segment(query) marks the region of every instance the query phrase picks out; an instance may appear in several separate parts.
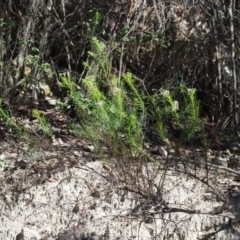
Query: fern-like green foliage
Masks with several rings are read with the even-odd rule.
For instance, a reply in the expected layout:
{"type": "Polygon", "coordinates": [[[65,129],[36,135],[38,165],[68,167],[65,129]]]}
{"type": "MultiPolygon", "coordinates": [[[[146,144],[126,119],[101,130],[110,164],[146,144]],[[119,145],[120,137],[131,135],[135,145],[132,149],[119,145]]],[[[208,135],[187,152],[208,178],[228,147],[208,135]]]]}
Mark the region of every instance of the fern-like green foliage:
{"type": "Polygon", "coordinates": [[[181,132],[181,139],[186,142],[192,138],[199,123],[199,103],[196,97],[196,90],[192,89],[188,89],[182,84],[179,89],[181,98],[180,100],[172,92],[162,89],[155,95],[147,98],[138,88],[133,75],[129,72],[125,73],[120,76],[113,75],[112,70],[111,61],[104,42],[94,37],[91,39],[92,47],[88,54],[89,58],[84,64],[88,71],[80,86],[85,90],[85,95],[81,94],[81,88],[74,83],[70,76],[61,76],[61,80],[60,86],[68,90],[70,98],[74,104],[79,119],[83,119],[81,126],[73,125],[73,128],[80,134],[85,136],[94,144],[96,149],[100,152],[103,146],[106,146],[113,155],[120,154],[139,155],[144,154],[143,144],[144,138],[143,127],[146,121],[147,116],[150,112],[156,122],[156,129],[161,139],[165,141],[169,138],[167,128],[169,124],[181,132]],[[151,106],[146,107],[146,103],[150,98],[151,106]]]}
{"type": "Polygon", "coordinates": [[[187,140],[190,140],[194,135],[195,131],[199,126],[200,120],[199,116],[200,112],[200,102],[201,101],[197,100],[196,93],[196,89],[187,89],[185,85],[181,84],[180,87],[181,92],[184,97],[184,104],[183,102],[184,107],[182,116],[183,118],[183,122],[185,119],[185,125],[187,129],[187,133],[186,136],[187,140]]]}
{"type": "Polygon", "coordinates": [[[12,128],[17,131],[19,132],[20,130],[20,128],[15,122],[12,118],[10,114],[2,107],[3,103],[3,101],[0,97],[0,117],[2,117],[2,118],[5,122],[8,127],[12,128]]]}
{"type": "Polygon", "coordinates": [[[62,80],[60,86],[68,90],[70,94],[70,98],[74,101],[76,107],[82,110],[79,114],[83,115],[89,121],[84,121],[84,131],[80,133],[84,135],[93,142],[98,150],[102,149],[100,143],[106,145],[109,150],[111,150],[112,154],[122,154],[124,148],[129,154],[142,152],[143,140],[143,136],[142,127],[146,110],[141,92],[137,89],[133,75],[130,73],[123,74],[120,78],[112,73],[111,65],[111,61],[105,48],[105,44],[96,38],[92,38],[92,49],[88,52],[89,56],[88,62],[83,63],[88,70],[87,76],[81,81],[86,93],[84,97],[79,94],[79,87],[75,85],[71,78],[67,76],[62,76],[62,80]],[[82,107],[87,105],[88,111],[82,107]]]}
{"type": "Polygon", "coordinates": [[[33,117],[37,118],[39,122],[44,135],[48,137],[51,137],[53,133],[51,128],[44,115],[39,112],[39,110],[35,109],[33,111],[33,117]]]}
{"type": "Polygon", "coordinates": [[[78,114],[78,119],[81,119],[81,121],[87,121],[88,119],[87,117],[91,108],[91,100],[85,97],[84,96],[81,92],[78,86],[74,83],[69,75],[61,75],[61,81],[59,84],[60,87],[67,90],[69,92],[70,96],[69,96],[72,101],[73,105],[75,109],[78,114]]]}
{"type": "Polygon", "coordinates": [[[133,85],[133,81],[132,76],[128,73],[120,80],[121,84],[122,85],[118,86],[117,76],[111,78],[111,86],[108,93],[101,92],[98,82],[93,78],[87,78],[82,81],[91,97],[93,109],[91,110],[92,119],[94,119],[94,123],[91,123],[91,127],[98,129],[100,129],[98,142],[106,142],[108,146],[113,146],[115,150],[120,146],[124,145],[129,148],[133,151],[140,150],[142,145],[143,138],[142,133],[142,125],[140,121],[142,114],[140,113],[139,109],[143,112],[145,111],[143,102],[141,99],[139,94],[133,85]],[[124,87],[124,82],[127,84],[131,83],[132,86],[131,91],[132,95],[128,93],[124,87]],[[119,135],[126,137],[123,140],[119,135]]]}
{"type": "Polygon", "coordinates": [[[180,132],[180,140],[183,142],[187,142],[194,138],[196,131],[200,126],[200,120],[199,116],[200,110],[200,103],[197,99],[196,94],[196,89],[189,89],[184,85],[180,83],[179,90],[179,98],[168,90],[160,89],[159,93],[154,96],[151,101],[154,106],[153,110],[151,112],[156,121],[156,129],[160,138],[164,141],[169,138],[168,134],[166,130],[168,126],[172,126],[176,131],[180,132]]]}
{"type": "Polygon", "coordinates": [[[99,26],[100,22],[102,18],[102,16],[99,10],[98,9],[94,9],[90,11],[89,11],[92,16],[91,18],[90,25],[88,31],[88,35],[90,36],[94,36],[96,33],[97,29],[99,26]]]}

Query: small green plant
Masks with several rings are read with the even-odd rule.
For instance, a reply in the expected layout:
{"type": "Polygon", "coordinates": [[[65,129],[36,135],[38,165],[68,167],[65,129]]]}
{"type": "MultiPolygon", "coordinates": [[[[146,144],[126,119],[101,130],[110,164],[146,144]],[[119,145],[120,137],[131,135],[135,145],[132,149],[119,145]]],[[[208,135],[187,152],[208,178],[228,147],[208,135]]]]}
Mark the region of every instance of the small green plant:
{"type": "Polygon", "coordinates": [[[77,119],[80,121],[88,122],[88,117],[91,111],[91,108],[92,102],[89,98],[84,96],[81,92],[79,87],[74,83],[69,75],[60,75],[61,79],[61,81],[59,84],[60,87],[69,91],[69,97],[70,101],[69,101],[64,104],[63,103],[63,108],[68,109],[72,107],[71,105],[73,105],[75,112],[76,110],[77,115],[77,119]],[[68,103],[71,102],[71,104],[68,103]]]}
{"type": "Polygon", "coordinates": [[[39,110],[35,109],[33,111],[33,117],[37,118],[40,124],[41,130],[42,130],[44,135],[48,137],[51,137],[53,133],[51,128],[44,115],[39,112],[39,110]]]}
{"type": "Polygon", "coordinates": [[[156,126],[156,130],[160,138],[163,142],[167,142],[168,140],[167,132],[166,131],[166,127],[163,122],[164,121],[157,121],[156,126]]]}
{"type": "Polygon", "coordinates": [[[87,69],[92,78],[94,76],[99,82],[102,81],[102,84],[108,85],[109,81],[104,81],[107,79],[111,77],[111,60],[107,53],[106,47],[105,43],[99,40],[95,37],[91,38],[92,50],[88,51],[89,61],[83,63],[83,64],[87,69]]]}
{"type": "Polygon", "coordinates": [[[5,122],[7,126],[7,127],[11,128],[16,131],[19,132],[21,129],[20,128],[15,122],[12,118],[10,114],[9,115],[8,111],[3,108],[3,101],[0,97],[0,117],[2,117],[5,122]]]}
{"type": "Polygon", "coordinates": [[[196,96],[196,89],[187,89],[185,85],[180,84],[179,91],[179,95],[174,94],[167,90],[161,89],[159,93],[152,98],[152,102],[154,105],[152,112],[153,116],[156,120],[156,129],[159,136],[165,142],[168,138],[168,133],[167,129],[169,126],[175,131],[179,132],[180,136],[180,140],[183,142],[189,142],[194,138],[196,131],[200,127],[200,120],[199,116],[200,108],[200,104],[196,96]]]}
{"type": "Polygon", "coordinates": [[[196,130],[200,125],[200,116],[199,118],[200,110],[200,101],[197,99],[196,94],[196,89],[192,89],[186,88],[186,86],[182,84],[180,84],[180,90],[184,100],[183,101],[183,105],[184,107],[182,115],[182,120],[185,121],[184,125],[187,130],[186,138],[189,140],[193,137],[196,130]]]}
{"type": "Polygon", "coordinates": [[[94,36],[96,33],[96,31],[99,26],[100,22],[102,18],[100,11],[97,9],[92,9],[94,10],[90,10],[89,13],[91,14],[91,18],[89,22],[90,22],[88,30],[88,35],[90,36],[94,36]]]}

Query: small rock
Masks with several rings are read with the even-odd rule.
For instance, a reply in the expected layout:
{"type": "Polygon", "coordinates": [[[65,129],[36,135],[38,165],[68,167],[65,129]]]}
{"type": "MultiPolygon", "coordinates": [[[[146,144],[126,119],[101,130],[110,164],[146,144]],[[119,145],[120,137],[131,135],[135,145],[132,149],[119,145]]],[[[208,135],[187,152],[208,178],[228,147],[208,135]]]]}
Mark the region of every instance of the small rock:
{"type": "Polygon", "coordinates": [[[167,158],[168,154],[168,153],[165,149],[164,147],[160,146],[158,148],[160,154],[165,158],[167,158]]]}
{"type": "Polygon", "coordinates": [[[74,156],[79,157],[83,156],[82,155],[81,152],[77,151],[75,151],[73,152],[74,156]]]}

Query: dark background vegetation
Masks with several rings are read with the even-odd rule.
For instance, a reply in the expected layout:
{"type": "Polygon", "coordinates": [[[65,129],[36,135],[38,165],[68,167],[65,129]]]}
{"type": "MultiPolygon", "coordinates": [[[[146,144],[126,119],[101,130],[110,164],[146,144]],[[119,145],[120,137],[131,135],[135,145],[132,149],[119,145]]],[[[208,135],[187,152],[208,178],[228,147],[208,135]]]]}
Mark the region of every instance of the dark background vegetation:
{"type": "Polygon", "coordinates": [[[112,71],[119,76],[128,71],[132,72],[138,81],[138,85],[147,95],[151,95],[160,88],[168,89],[175,92],[180,83],[184,83],[188,87],[197,89],[197,95],[201,102],[201,116],[204,120],[211,136],[216,136],[219,131],[230,127],[234,132],[239,132],[239,108],[240,54],[240,0],[234,0],[184,1],[146,0],[142,1],[132,0],[122,0],[116,1],[104,0],[70,0],[47,0],[43,1],[33,0],[6,1],[1,0],[0,21],[0,95],[8,109],[18,109],[21,105],[37,107],[45,101],[46,93],[42,88],[43,83],[50,87],[52,97],[63,99],[67,95],[58,88],[59,73],[69,73],[76,83],[81,85],[81,81],[88,73],[82,62],[87,61],[91,38],[95,37],[106,43],[107,55],[111,57],[112,71]]]}

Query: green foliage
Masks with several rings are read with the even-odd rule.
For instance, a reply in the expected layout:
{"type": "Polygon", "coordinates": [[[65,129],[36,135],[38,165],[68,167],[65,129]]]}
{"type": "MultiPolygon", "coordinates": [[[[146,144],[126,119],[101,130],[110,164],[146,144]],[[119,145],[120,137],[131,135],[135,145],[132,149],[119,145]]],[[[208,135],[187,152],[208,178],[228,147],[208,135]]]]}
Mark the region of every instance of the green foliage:
{"type": "Polygon", "coordinates": [[[39,63],[40,56],[36,54],[37,55],[28,55],[25,60],[25,61],[29,67],[33,67],[38,65],[39,63]]]}
{"type": "Polygon", "coordinates": [[[180,87],[181,93],[183,97],[184,100],[182,104],[183,104],[182,120],[184,121],[184,126],[187,131],[186,136],[187,140],[190,140],[194,135],[196,128],[199,127],[200,120],[199,116],[200,112],[200,103],[196,96],[196,89],[187,89],[185,85],[181,84],[180,87]]]}
{"type": "Polygon", "coordinates": [[[135,79],[130,72],[123,74],[120,78],[112,73],[111,60],[107,53],[105,44],[101,41],[94,37],[91,41],[92,45],[92,49],[88,52],[89,60],[83,64],[88,68],[88,74],[82,81],[82,87],[85,89],[86,95],[81,94],[81,88],[74,83],[70,76],[61,76],[61,80],[60,86],[68,90],[70,98],[73,103],[83,128],[76,126],[72,126],[78,133],[85,136],[95,145],[95,149],[100,153],[103,146],[107,146],[113,155],[119,154],[123,155],[127,153],[132,156],[137,154],[144,155],[143,142],[144,137],[143,128],[147,115],[150,111],[153,117],[156,121],[156,130],[162,140],[167,141],[169,137],[168,126],[172,126],[181,133],[180,139],[184,142],[190,141],[194,136],[196,130],[199,125],[199,111],[200,107],[199,102],[196,97],[196,89],[187,89],[184,85],[180,84],[178,96],[169,91],[161,89],[157,94],[151,97],[151,102],[153,106],[146,107],[147,98],[136,86],[135,79]]]}
{"type": "MultiPolygon", "coordinates": [[[[38,85],[36,84],[38,79],[36,77],[36,72],[43,73],[45,73],[44,74],[49,72],[51,68],[50,69],[50,64],[46,62],[41,62],[41,58],[39,49],[36,47],[32,47],[31,50],[31,54],[26,55],[26,56],[24,59],[25,66],[25,70],[24,75],[25,73],[24,80],[24,84],[26,88],[27,84],[31,84],[34,86],[38,85]]],[[[27,45],[27,42],[33,42],[30,40],[26,42],[27,45]]],[[[18,67],[17,69],[16,67],[16,71],[19,71],[18,67]]]]}
{"type": "Polygon", "coordinates": [[[156,130],[160,138],[163,142],[167,142],[168,138],[168,137],[165,125],[164,125],[163,121],[159,120],[158,120],[156,124],[156,130]]]}
{"type": "Polygon", "coordinates": [[[89,12],[91,16],[90,23],[88,30],[88,36],[93,36],[91,37],[95,36],[96,32],[97,32],[97,28],[99,27],[100,22],[102,18],[101,14],[99,9],[92,9],[94,10],[90,10],[89,12]]]}
{"type": "MultiPolygon", "coordinates": [[[[91,103],[87,106],[92,106],[91,110],[83,112],[90,121],[85,123],[84,129],[86,135],[95,145],[98,150],[101,148],[100,143],[104,143],[111,150],[113,154],[120,154],[123,149],[128,149],[132,153],[142,151],[143,136],[142,135],[142,125],[140,121],[141,117],[140,117],[139,108],[142,112],[144,109],[144,105],[140,98],[139,94],[133,85],[127,85],[132,87],[134,98],[128,95],[124,87],[118,87],[118,80],[116,76],[111,79],[111,87],[107,94],[100,90],[100,88],[96,80],[92,77],[88,77],[83,80],[83,83],[87,90],[89,97],[87,98],[74,98],[78,106],[84,106],[87,101],[91,103]]],[[[122,83],[131,84],[133,80],[131,74],[128,73],[122,77],[122,83]]],[[[71,96],[75,95],[73,90],[71,96]]]]}
{"type": "Polygon", "coordinates": [[[33,111],[33,117],[37,118],[40,124],[41,129],[43,132],[44,136],[49,137],[51,137],[53,133],[51,128],[44,115],[39,112],[39,110],[35,109],[33,111]]]}
{"type": "Polygon", "coordinates": [[[0,26],[1,28],[5,26],[6,24],[6,23],[3,18],[0,18],[0,26]]]}
{"type": "MultiPolygon", "coordinates": [[[[71,100],[74,108],[78,115],[78,120],[85,121],[87,122],[88,120],[88,116],[90,113],[92,102],[89,98],[85,97],[84,96],[80,91],[79,87],[74,83],[69,75],[61,75],[61,81],[59,84],[60,87],[64,89],[68,90],[69,94],[70,94],[69,97],[71,100]]],[[[68,103],[66,104],[65,105],[66,109],[70,108],[71,107],[68,103]]]]}
{"type": "Polygon", "coordinates": [[[152,99],[152,103],[155,105],[152,111],[153,117],[157,120],[156,129],[160,137],[163,141],[167,140],[169,136],[166,130],[168,126],[170,126],[177,131],[180,132],[180,139],[182,142],[186,142],[190,141],[194,138],[196,131],[200,126],[200,120],[199,116],[200,108],[200,103],[197,99],[196,94],[196,89],[187,89],[185,85],[180,84],[179,90],[179,94],[174,94],[167,90],[160,89],[160,93],[156,94],[152,99]]]}
{"type": "Polygon", "coordinates": [[[102,147],[100,143],[106,145],[113,155],[127,153],[133,155],[140,154],[143,150],[143,136],[142,129],[145,113],[145,107],[142,94],[140,92],[136,87],[134,78],[131,73],[123,74],[120,79],[116,76],[111,74],[111,61],[108,56],[105,49],[105,44],[94,37],[92,40],[92,50],[88,52],[91,62],[85,62],[84,65],[88,67],[89,74],[82,82],[87,93],[84,97],[79,92],[78,88],[73,82],[70,77],[62,77],[61,87],[69,90],[71,100],[75,103],[75,107],[83,111],[77,111],[88,121],[84,121],[84,133],[87,138],[93,142],[97,150],[100,151],[102,147]]]}
{"type": "Polygon", "coordinates": [[[84,66],[88,69],[89,73],[91,73],[92,77],[98,78],[98,81],[102,81],[103,79],[103,84],[107,84],[107,82],[104,82],[105,79],[109,77],[110,77],[111,65],[111,61],[106,51],[106,44],[105,46],[104,42],[100,41],[95,37],[91,38],[92,50],[87,52],[90,58],[91,59],[87,62],[83,62],[84,66]],[[91,61],[91,65],[90,63],[91,61]]]}
{"type": "Polygon", "coordinates": [[[12,20],[8,19],[0,18],[0,30],[4,36],[6,30],[10,27],[13,27],[17,24],[12,20]]]}
{"type": "Polygon", "coordinates": [[[7,126],[7,127],[12,128],[12,129],[18,131],[16,132],[20,131],[20,128],[19,127],[12,118],[10,114],[3,108],[3,101],[0,97],[0,116],[5,122],[7,126]]]}
{"type": "Polygon", "coordinates": [[[25,63],[31,68],[35,68],[34,67],[46,73],[49,72],[50,68],[50,65],[49,64],[45,62],[40,64],[40,60],[39,49],[36,47],[32,47],[32,49],[31,49],[33,53],[34,54],[31,54],[27,55],[25,59],[25,63]]]}

